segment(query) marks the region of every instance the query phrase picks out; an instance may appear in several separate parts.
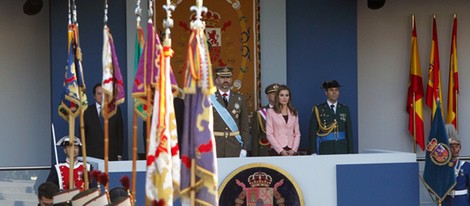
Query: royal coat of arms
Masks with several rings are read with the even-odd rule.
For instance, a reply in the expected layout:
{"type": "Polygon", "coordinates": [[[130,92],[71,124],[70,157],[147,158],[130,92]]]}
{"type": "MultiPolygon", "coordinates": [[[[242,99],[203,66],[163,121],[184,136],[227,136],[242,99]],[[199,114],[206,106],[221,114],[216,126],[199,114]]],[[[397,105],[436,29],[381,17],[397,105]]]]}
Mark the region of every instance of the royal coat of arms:
{"type": "Polygon", "coordinates": [[[226,177],[219,188],[219,205],[250,206],[304,206],[302,192],[292,176],[282,169],[274,165],[263,163],[251,163],[238,168],[226,177]]]}
{"type": "Polygon", "coordinates": [[[283,184],[284,179],[281,179],[279,182],[275,183],[274,187],[270,187],[272,182],[271,176],[263,172],[259,171],[249,176],[248,181],[251,187],[247,188],[245,184],[237,179],[235,183],[243,189],[235,201],[235,205],[239,206],[243,205],[245,199],[247,206],[274,206],[274,197],[276,200],[276,205],[283,206],[286,204],[284,199],[277,189],[283,184]]]}

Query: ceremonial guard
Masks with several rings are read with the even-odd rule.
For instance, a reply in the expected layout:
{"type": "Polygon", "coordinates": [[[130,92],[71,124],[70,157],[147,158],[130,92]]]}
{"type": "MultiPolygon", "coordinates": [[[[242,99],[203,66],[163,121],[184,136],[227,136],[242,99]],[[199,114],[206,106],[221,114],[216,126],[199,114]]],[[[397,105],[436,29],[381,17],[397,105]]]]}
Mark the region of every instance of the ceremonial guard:
{"type": "Polygon", "coordinates": [[[449,138],[449,143],[452,155],[452,157],[456,179],[456,184],[452,190],[448,194],[444,200],[443,203],[444,206],[470,206],[470,197],[468,193],[469,188],[470,184],[470,163],[459,159],[459,154],[461,150],[461,143],[457,132],[452,124],[447,124],[446,128],[449,138]]]}
{"type": "Polygon", "coordinates": [[[338,103],[339,91],[340,84],[335,80],[327,81],[322,84],[322,88],[325,90],[325,94],[327,98],[327,101],[313,107],[312,115],[310,121],[309,131],[311,144],[310,148],[311,154],[342,154],[353,153],[353,145],[352,126],[349,108],[346,105],[338,103]]]}
{"type": "Polygon", "coordinates": [[[215,70],[215,82],[217,86],[217,91],[211,96],[211,100],[213,107],[213,129],[216,142],[217,157],[246,157],[247,153],[249,129],[248,116],[248,110],[245,99],[242,94],[231,90],[232,84],[232,68],[228,67],[222,67],[215,70]]]}
{"type": "MultiPolygon", "coordinates": [[[[69,145],[69,140],[70,142],[69,136],[64,136],[58,141],[56,145],[64,147],[64,153],[67,155],[66,162],[57,164],[52,167],[48,176],[47,180],[54,183],[62,190],[67,190],[71,189],[69,185],[69,168],[70,168],[68,155],[73,152],[74,168],[73,174],[74,184],[74,188],[79,188],[82,192],[85,188],[83,176],[84,172],[84,167],[83,163],[77,159],[79,151],[79,147],[83,145],[82,144],[79,138],[75,137],[73,146],[69,145]]],[[[89,164],[87,164],[87,171],[91,171],[93,167],[89,164]]]]}
{"type": "Polygon", "coordinates": [[[265,93],[269,103],[258,110],[256,112],[253,116],[252,121],[252,150],[251,152],[252,156],[269,156],[269,151],[271,147],[266,137],[266,114],[267,110],[273,107],[276,96],[275,95],[278,88],[279,84],[275,83],[270,85],[265,88],[265,93]]]}

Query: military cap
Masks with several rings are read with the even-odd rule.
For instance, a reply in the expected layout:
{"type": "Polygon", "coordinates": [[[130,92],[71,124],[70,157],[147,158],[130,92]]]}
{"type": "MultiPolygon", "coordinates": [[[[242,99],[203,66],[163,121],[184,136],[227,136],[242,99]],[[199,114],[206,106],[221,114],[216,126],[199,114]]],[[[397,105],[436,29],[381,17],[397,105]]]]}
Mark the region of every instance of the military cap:
{"type": "Polygon", "coordinates": [[[99,196],[100,195],[100,191],[99,188],[90,188],[92,189],[85,190],[77,194],[71,199],[72,205],[73,206],[79,205],[81,206],[88,202],[89,201],[99,196]]]}
{"type": "MultiPolygon", "coordinates": [[[[69,143],[70,139],[68,135],[67,135],[63,137],[55,144],[58,146],[64,146],[69,145],[69,143]]],[[[78,146],[82,146],[82,144],[79,138],[75,137],[74,140],[74,145],[78,146]]]]}
{"type": "Polygon", "coordinates": [[[119,199],[121,197],[128,197],[129,195],[127,191],[124,187],[116,187],[112,189],[109,192],[110,201],[111,203],[115,203],[117,199],[119,199]]]}
{"type": "Polygon", "coordinates": [[[220,67],[215,69],[216,76],[219,77],[231,77],[232,75],[232,70],[234,70],[230,67],[224,66],[226,67],[220,67]]]}
{"type": "Polygon", "coordinates": [[[108,205],[111,206],[130,206],[132,205],[131,198],[129,197],[120,197],[115,200],[115,201],[108,205]]]}
{"type": "Polygon", "coordinates": [[[96,197],[95,197],[84,204],[82,205],[85,206],[100,206],[109,205],[108,195],[105,193],[104,193],[100,195],[96,197]]]}
{"type": "Polygon", "coordinates": [[[332,88],[336,88],[341,87],[341,86],[338,81],[334,80],[330,80],[332,81],[326,81],[323,83],[321,88],[326,90],[327,89],[332,88]]]}
{"type": "Polygon", "coordinates": [[[265,88],[265,94],[268,94],[272,92],[276,92],[279,87],[280,84],[276,83],[274,83],[270,85],[265,88]]]}
{"type": "Polygon", "coordinates": [[[56,193],[53,197],[53,201],[54,205],[72,205],[70,201],[74,196],[80,193],[80,191],[78,188],[74,188],[76,189],[67,190],[56,193]]]}
{"type": "Polygon", "coordinates": [[[461,144],[461,142],[458,134],[453,124],[446,124],[445,126],[449,139],[449,144],[461,144]]]}

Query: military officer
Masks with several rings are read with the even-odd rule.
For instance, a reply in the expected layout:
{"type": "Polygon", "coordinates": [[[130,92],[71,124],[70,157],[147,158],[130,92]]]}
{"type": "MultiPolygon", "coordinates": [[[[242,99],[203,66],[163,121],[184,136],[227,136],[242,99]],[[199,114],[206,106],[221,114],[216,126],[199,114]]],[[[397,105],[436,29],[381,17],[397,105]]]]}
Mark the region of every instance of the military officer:
{"type": "Polygon", "coordinates": [[[341,86],[338,81],[334,80],[330,81],[327,81],[322,84],[322,88],[325,90],[325,94],[327,98],[327,101],[313,107],[312,116],[311,116],[309,129],[311,146],[310,147],[311,154],[342,154],[353,153],[353,145],[352,126],[349,108],[346,105],[338,103],[338,98],[340,93],[339,88],[341,86]]]}
{"type": "Polygon", "coordinates": [[[470,163],[459,159],[459,155],[461,148],[461,143],[457,132],[453,124],[447,124],[446,128],[449,138],[449,143],[452,155],[452,160],[454,164],[454,168],[456,179],[456,184],[452,190],[448,194],[444,200],[443,203],[444,206],[466,206],[470,205],[470,197],[468,193],[470,188],[470,163]]]}
{"type": "MultiPolygon", "coordinates": [[[[68,157],[71,152],[73,155],[74,165],[73,163],[74,168],[73,170],[74,188],[79,188],[82,192],[85,187],[85,183],[83,177],[85,171],[83,162],[82,162],[77,159],[79,151],[79,147],[83,145],[82,144],[79,138],[75,137],[73,146],[69,144],[70,140],[69,135],[63,137],[58,141],[56,145],[64,147],[64,153],[67,155],[66,162],[57,164],[52,167],[48,176],[47,181],[53,182],[55,184],[62,190],[67,190],[71,189],[69,183],[69,175],[70,177],[69,170],[70,166],[68,157]]],[[[91,171],[93,169],[91,165],[87,163],[87,171],[91,171]]],[[[96,183],[90,185],[90,187],[96,187],[96,183]]]]}
{"type": "Polygon", "coordinates": [[[266,114],[267,110],[273,107],[275,100],[276,96],[276,92],[279,87],[279,83],[275,83],[270,85],[265,88],[265,93],[269,103],[256,111],[257,112],[253,115],[252,122],[252,156],[269,156],[270,144],[266,137],[266,114]]]}
{"type": "Polygon", "coordinates": [[[213,125],[213,129],[216,142],[217,157],[246,157],[247,152],[249,132],[248,113],[248,108],[245,99],[242,94],[231,90],[232,84],[232,68],[228,67],[223,67],[215,69],[215,82],[218,90],[210,97],[213,105],[213,117],[214,121],[213,125]]]}

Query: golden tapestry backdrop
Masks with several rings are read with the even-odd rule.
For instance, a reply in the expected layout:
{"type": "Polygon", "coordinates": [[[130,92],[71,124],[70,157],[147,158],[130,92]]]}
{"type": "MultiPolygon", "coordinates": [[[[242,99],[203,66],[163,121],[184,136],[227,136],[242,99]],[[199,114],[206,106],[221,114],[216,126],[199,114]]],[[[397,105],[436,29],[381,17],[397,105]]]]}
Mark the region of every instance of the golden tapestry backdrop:
{"type": "MultiPolygon", "coordinates": [[[[257,109],[258,89],[259,54],[258,23],[258,5],[257,0],[205,0],[202,5],[208,8],[208,12],[203,15],[203,19],[206,23],[206,27],[205,31],[208,41],[212,65],[212,69],[223,66],[228,66],[233,68],[233,90],[243,93],[249,106],[249,111],[253,111],[257,109]]],[[[190,34],[190,22],[193,18],[195,14],[190,11],[190,7],[195,5],[196,0],[180,0],[176,1],[171,1],[177,6],[172,16],[175,24],[171,30],[172,46],[175,53],[172,59],[172,67],[176,77],[179,87],[183,85],[188,42],[190,34]]],[[[164,1],[157,1],[156,10],[156,26],[160,34],[163,32],[162,25],[163,18],[167,15],[162,8],[164,1]]]]}

